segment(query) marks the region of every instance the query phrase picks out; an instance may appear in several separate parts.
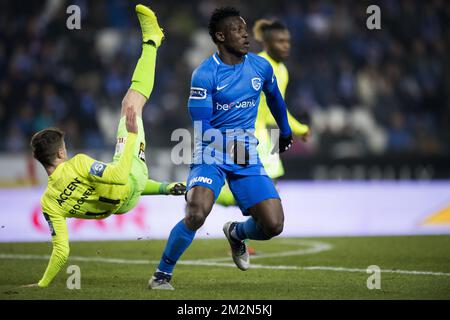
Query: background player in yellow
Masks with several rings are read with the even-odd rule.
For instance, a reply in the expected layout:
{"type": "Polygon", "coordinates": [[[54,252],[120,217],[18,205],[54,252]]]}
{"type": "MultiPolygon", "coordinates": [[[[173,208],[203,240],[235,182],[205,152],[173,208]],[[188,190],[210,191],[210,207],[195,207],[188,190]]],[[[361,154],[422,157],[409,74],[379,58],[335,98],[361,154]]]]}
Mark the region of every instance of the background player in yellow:
{"type": "Polygon", "coordinates": [[[56,128],[44,129],[33,136],[31,142],[34,157],[43,165],[49,177],[47,189],[41,199],[42,211],[51,229],[53,248],[52,254],[45,273],[39,282],[28,286],[47,287],[66,262],[69,255],[69,241],[66,218],[103,219],[112,214],[120,214],[131,210],[137,203],[141,195],[167,194],[180,195],[185,193],[185,186],[180,183],[162,183],[148,179],[148,171],[145,161],[145,136],[142,119],[142,110],[153,89],[157,50],[165,36],[159,26],[154,12],[142,5],[136,5],[136,11],[142,31],[143,42],[142,53],[134,72],[131,86],[123,99],[121,117],[118,128],[116,151],[112,163],[103,163],[83,154],[78,154],[71,159],[67,158],[63,132],[56,128]]]}
{"type": "MultiPolygon", "coordinates": [[[[276,76],[279,89],[284,99],[289,79],[289,74],[284,62],[289,57],[290,51],[290,32],[281,22],[263,19],[259,19],[255,24],[253,30],[254,38],[263,45],[263,51],[258,54],[268,60],[272,67],[276,76]]],[[[272,153],[273,148],[269,131],[270,127],[276,127],[276,122],[269,110],[264,93],[261,96],[255,127],[255,135],[259,142],[257,148],[259,156],[269,177],[275,180],[284,175],[284,169],[280,157],[278,153],[272,153]]],[[[300,136],[305,143],[310,135],[310,129],[308,125],[302,124],[298,121],[287,111],[289,123],[294,135],[300,136]]],[[[225,184],[221,191],[216,203],[226,206],[237,205],[233,195],[227,184],[225,184]]]]}

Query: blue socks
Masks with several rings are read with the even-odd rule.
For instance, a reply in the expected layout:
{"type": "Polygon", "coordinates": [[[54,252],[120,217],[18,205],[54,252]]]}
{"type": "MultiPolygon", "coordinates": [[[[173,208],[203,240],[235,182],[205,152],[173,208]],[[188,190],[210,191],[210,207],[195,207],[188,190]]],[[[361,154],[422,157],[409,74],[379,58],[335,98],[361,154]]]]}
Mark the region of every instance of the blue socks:
{"type": "Polygon", "coordinates": [[[266,240],[270,239],[257,224],[255,220],[251,217],[249,219],[244,222],[240,222],[235,225],[235,229],[234,230],[236,234],[236,237],[240,240],[248,239],[257,240],[266,240]]]}
{"type": "MultiPolygon", "coordinates": [[[[168,275],[172,274],[175,265],[181,256],[190,245],[195,236],[196,232],[188,229],[184,223],[184,219],[174,226],[171,232],[161,259],[156,272],[162,272],[168,275]]],[[[266,240],[270,239],[257,224],[253,218],[250,218],[244,222],[240,222],[236,224],[234,230],[232,231],[232,235],[240,240],[248,239],[257,240],[266,240]]]]}
{"type": "Polygon", "coordinates": [[[164,251],[158,267],[158,271],[171,275],[176,263],[181,256],[189,246],[194,238],[196,231],[189,230],[184,223],[184,218],[173,228],[171,232],[164,251]]]}

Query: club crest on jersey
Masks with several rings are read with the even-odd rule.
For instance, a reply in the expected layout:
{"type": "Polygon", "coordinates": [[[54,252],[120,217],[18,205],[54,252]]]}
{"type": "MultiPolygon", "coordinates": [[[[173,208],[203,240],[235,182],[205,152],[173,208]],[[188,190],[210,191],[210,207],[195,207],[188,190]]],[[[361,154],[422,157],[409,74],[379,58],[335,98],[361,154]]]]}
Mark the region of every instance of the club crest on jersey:
{"type": "Polygon", "coordinates": [[[191,87],[190,92],[190,99],[200,99],[198,100],[206,99],[207,95],[207,90],[203,88],[195,87],[191,87]]]}
{"type": "Polygon", "coordinates": [[[102,177],[103,174],[105,169],[106,169],[107,165],[96,161],[92,165],[89,172],[90,174],[95,175],[99,177],[102,177]]]}
{"type": "Polygon", "coordinates": [[[252,87],[255,89],[253,90],[259,91],[259,90],[261,87],[261,79],[257,77],[256,78],[252,78],[251,80],[252,84],[252,87]]]}

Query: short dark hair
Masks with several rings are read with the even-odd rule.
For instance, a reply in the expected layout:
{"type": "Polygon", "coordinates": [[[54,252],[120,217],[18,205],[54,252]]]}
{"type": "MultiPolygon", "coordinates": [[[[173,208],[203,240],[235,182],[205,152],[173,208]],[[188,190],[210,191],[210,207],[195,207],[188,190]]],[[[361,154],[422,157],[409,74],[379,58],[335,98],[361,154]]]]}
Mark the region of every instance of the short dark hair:
{"type": "Polygon", "coordinates": [[[41,163],[44,167],[48,167],[52,165],[57,156],[58,151],[63,145],[64,136],[64,132],[57,128],[48,128],[35,133],[31,139],[30,145],[32,149],[33,157],[41,163]]]}
{"type": "Polygon", "coordinates": [[[211,37],[215,44],[216,42],[217,44],[217,38],[216,40],[215,34],[218,30],[218,25],[219,27],[220,22],[229,17],[241,16],[240,15],[240,13],[236,8],[232,7],[222,7],[214,10],[210,18],[210,20],[208,26],[208,30],[211,37]]]}

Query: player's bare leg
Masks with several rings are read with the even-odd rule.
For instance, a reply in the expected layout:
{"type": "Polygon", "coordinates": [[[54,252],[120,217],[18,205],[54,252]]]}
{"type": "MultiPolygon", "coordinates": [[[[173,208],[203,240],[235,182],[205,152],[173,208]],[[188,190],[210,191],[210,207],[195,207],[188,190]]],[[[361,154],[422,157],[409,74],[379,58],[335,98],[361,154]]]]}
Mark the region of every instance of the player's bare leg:
{"type": "Polygon", "coordinates": [[[149,281],[149,288],[160,290],[172,290],[174,289],[170,283],[172,272],[176,262],[181,256],[193,240],[195,233],[203,224],[210,212],[214,203],[214,192],[208,188],[200,186],[196,186],[189,190],[186,196],[187,204],[186,216],[172,230],[168,240],[160,263],[156,271],[149,281]]]}
{"type": "Polygon", "coordinates": [[[195,231],[199,229],[204,223],[207,217],[211,211],[214,203],[214,194],[212,190],[208,188],[200,186],[196,186],[189,190],[186,197],[187,203],[185,222],[186,226],[191,230],[195,231]]]}
{"type": "Polygon", "coordinates": [[[137,117],[138,117],[142,118],[142,114],[143,108],[147,100],[147,98],[142,94],[135,90],[130,88],[127,92],[125,96],[122,101],[122,104],[121,117],[124,117],[127,109],[132,108],[135,112],[137,117]]]}
{"type": "Polygon", "coordinates": [[[170,283],[172,275],[172,271],[177,261],[189,246],[193,239],[196,231],[200,228],[211,211],[214,203],[214,194],[212,190],[208,188],[200,186],[196,186],[189,190],[186,196],[187,204],[186,216],[172,230],[168,240],[160,263],[156,271],[149,282],[149,288],[161,290],[174,290],[170,283]]]}
{"type": "Polygon", "coordinates": [[[277,236],[282,232],[284,224],[284,214],[280,199],[273,198],[262,201],[258,203],[254,206],[249,209],[249,213],[261,228],[263,232],[267,237],[271,238],[277,236]]]}

